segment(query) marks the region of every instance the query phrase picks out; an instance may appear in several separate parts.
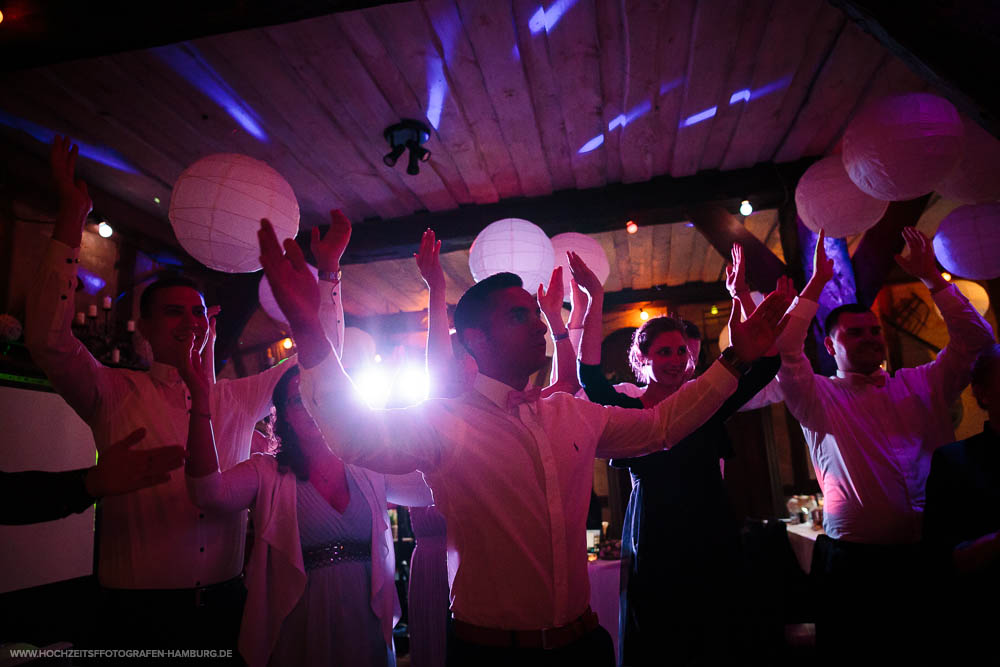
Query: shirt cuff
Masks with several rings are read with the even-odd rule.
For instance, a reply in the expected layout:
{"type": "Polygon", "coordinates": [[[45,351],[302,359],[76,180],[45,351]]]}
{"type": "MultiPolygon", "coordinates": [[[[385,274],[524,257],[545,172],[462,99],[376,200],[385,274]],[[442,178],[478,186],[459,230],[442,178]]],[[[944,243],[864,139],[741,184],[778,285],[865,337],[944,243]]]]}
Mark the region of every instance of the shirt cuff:
{"type": "Polygon", "coordinates": [[[943,314],[949,311],[959,311],[970,305],[968,300],[958,289],[952,282],[947,287],[932,294],[932,299],[943,314]]]}
{"type": "Polygon", "coordinates": [[[799,319],[812,320],[815,316],[818,310],[819,306],[818,302],[806,299],[798,295],[793,301],[787,312],[791,316],[799,319]]]}
{"type": "Polygon", "coordinates": [[[738,380],[721,362],[715,361],[696,381],[707,383],[713,391],[717,391],[724,396],[728,396],[735,392],[738,385],[738,380]]]}

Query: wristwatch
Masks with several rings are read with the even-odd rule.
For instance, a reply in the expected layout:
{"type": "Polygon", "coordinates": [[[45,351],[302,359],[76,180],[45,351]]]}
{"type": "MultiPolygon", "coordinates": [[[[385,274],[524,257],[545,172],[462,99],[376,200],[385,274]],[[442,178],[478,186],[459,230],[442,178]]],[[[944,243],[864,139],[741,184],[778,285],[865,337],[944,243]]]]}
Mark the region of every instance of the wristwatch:
{"type": "Polygon", "coordinates": [[[751,363],[740,360],[735,350],[731,345],[721,352],[720,358],[723,362],[730,366],[741,374],[746,374],[749,370],[751,366],[751,363]]]}
{"type": "Polygon", "coordinates": [[[552,334],[552,338],[554,342],[557,342],[568,338],[569,334],[568,330],[558,334],[552,334]]]}
{"type": "Polygon", "coordinates": [[[323,281],[332,282],[336,284],[340,282],[342,277],[342,269],[338,269],[335,271],[318,271],[318,279],[323,281]]]}

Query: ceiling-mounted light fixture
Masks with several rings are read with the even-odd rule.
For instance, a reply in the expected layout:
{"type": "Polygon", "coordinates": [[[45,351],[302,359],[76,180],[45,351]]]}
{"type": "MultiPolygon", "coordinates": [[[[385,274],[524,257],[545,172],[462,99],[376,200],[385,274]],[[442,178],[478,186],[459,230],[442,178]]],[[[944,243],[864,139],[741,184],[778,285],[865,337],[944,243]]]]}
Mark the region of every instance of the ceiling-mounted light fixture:
{"type": "Polygon", "coordinates": [[[649,313],[647,312],[642,308],[640,308],[639,314],[640,320],[645,321],[649,319],[649,313]]]}
{"type": "Polygon", "coordinates": [[[638,225],[632,220],[628,220],[626,225],[626,229],[627,233],[632,234],[637,233],[638,229],[638,225]]]}
{"type": "Polygon", "coordinates": [[[383,163],[390,167],[394,166],[405,150],[409,149],[410,153],[406,170],[408,174],[415,175],[419,173],[419,162],[427,162],[431,156],[431,152],[422,146],[430,137],[430,130],[426,125],[419,121],[411,119],[404,119],[399,123],[384,129],[383,135],[390,147],[390,152],[383,156],[383,163]]]}
{"type": "Polygon", "coordinates": [[[753,208],[751,204],[748,200],[742,200],[739,210],[740,214],[744,216],[748,216],[753,213],[753,208]]]}

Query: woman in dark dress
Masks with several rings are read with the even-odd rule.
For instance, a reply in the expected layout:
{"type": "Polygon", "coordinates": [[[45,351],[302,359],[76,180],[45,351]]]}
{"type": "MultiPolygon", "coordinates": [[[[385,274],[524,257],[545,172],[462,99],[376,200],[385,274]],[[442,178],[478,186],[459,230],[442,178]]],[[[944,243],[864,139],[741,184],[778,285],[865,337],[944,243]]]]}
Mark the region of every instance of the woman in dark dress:
{"type": "MultiPolygon", "coordinates": [[[[732,455],[724,421],[772,380],[781,364],[777,355],[760,359],[740,379],[738,389],[706,424],[669,450],[638,458],[613,460],[610,464],[630,470],[633,486],[622,533],[622,584],[619,651],[622,665],[663,664],[717,664],[735,661],[733,635],[737,604],[740,563],[739,525],[731,514],[719,461],[732,455]]],[[[600,283],[578,258],[572,258],[574,278],[591,296],[581,344],[579,375],[588,397],[592,402],[630,408],[652,408],[693,376],[694,362],[683,322],[671,317],[651,318],[635,332],[629,360],[645,387],[610,385],[600,368],[602,289],[600,283]]]]}

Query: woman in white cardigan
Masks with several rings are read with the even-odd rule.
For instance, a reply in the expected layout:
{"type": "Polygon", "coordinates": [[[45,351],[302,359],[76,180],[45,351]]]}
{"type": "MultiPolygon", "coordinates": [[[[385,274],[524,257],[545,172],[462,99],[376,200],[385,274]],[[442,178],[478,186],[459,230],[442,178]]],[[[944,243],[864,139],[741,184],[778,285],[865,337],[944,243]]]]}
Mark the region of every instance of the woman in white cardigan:
{"type": "Polygon", "coordinates": [[[274,401],[277,411],[276,431],[282,442],[278,456],[258,455],[224,472],[219,472],[211,426],[208,380],[196,351],[189,366],[181,372],[193,396],[188,443],[187,481],[192,502],[208,511],[231,512],[252,509],[257,540],[246,568],[247,597],[239,641],[239,651],[250,667],[269,665],[395,665],[391,630],[401,615],[394,579],[394,551],[386,500],[402,505],[424,506],[433,502],[420,473],[391,477],[345,464],[332,454],[299,398],[297,367],[290,368],[274,390],[274,401]]]}

